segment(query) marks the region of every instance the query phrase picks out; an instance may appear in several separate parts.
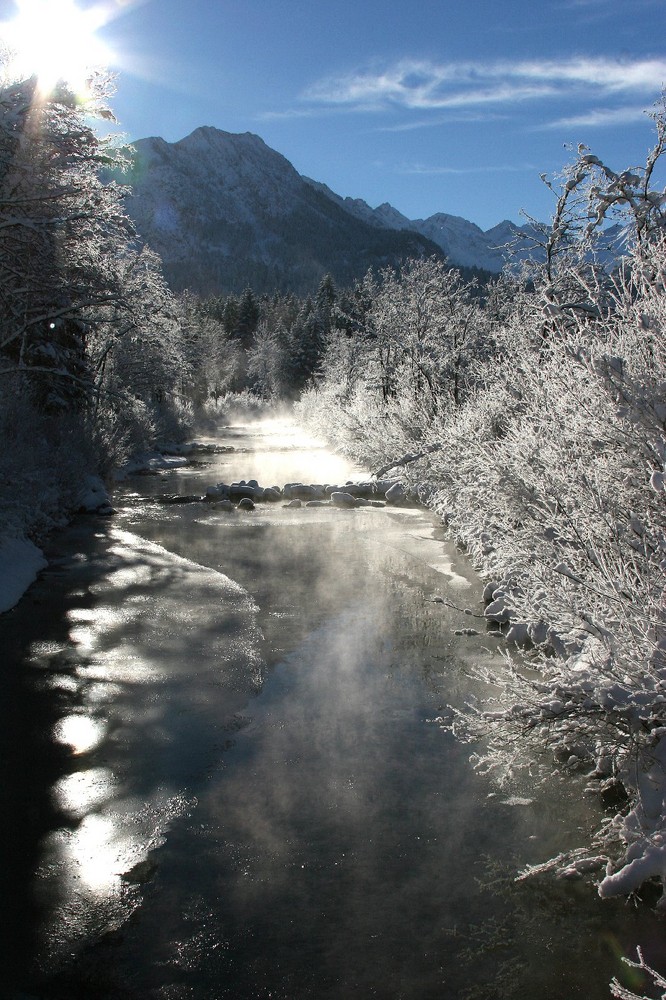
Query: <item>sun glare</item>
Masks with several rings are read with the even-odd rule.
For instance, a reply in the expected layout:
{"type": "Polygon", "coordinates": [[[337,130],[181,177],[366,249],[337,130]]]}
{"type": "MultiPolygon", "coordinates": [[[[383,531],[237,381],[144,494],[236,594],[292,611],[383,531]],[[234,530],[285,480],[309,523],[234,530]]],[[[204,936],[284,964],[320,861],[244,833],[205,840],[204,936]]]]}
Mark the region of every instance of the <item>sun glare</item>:
{"type": "Polygon", "coordinates": [[[50,92],[58,83],[63,82],[76,92],[84,92],[91,70],[107,66],[112,62],[112,53],[96,33],[108,21],[108,15],[100,4],[83,10],[72,0],[16,0],[17,11],[14,18],[0,25],[0,35],[10,53],[12,76],[36,76],[42,92],[50,92]]]}

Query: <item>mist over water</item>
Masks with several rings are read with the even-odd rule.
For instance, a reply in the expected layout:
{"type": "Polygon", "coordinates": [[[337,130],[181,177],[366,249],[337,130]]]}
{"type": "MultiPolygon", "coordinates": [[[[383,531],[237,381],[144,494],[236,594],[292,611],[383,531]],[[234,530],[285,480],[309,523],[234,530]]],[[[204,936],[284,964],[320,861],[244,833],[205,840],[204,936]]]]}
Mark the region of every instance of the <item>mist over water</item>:
{"type": "Polygon", "coordinates": [[[431,598],[444,595],[464,607],[479,604],[482,588],[467,561],[446,540],[438,522],[423,510],[256,507],[255,511],[221,511],[200,503],[165,506],[160,496],[201,492],[217,482],[256,478],[263,487],[291,482],[338,483],[364,475],[286,422],[226,427],[215,442],[237,449],[161,475],[133,477],[118,490],[113,521],[76,525],[55,542],[57,560],[13,616],[0,621],[0,639],[10,654],[21,723],[2,717],[5,804],[23,837],[7,838],[8,912],[18,922],[8,963],[10,987],[44,998],[366,998],[603,998],[622,954],[656,931],[650,918],[613,901],[602,903],[586,884],[513,882],[518,869],[576,844],[599,820],[572,781],[499,790],[471,769],[469,751],[433,722],[444,706],[474,695],[466,669],[472,662],[497,660],[502,651],[493,637],[453,635],[470,620],[431,598]]]}

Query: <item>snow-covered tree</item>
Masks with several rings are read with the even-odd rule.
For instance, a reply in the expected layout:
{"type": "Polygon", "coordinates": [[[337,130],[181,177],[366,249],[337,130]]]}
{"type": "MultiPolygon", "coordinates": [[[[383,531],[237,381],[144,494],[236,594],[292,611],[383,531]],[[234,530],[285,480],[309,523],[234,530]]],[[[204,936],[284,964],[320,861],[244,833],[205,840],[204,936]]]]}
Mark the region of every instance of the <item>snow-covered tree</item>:
{"type": "Polygon", "coordinates": [[[477,358],[490,349],[489,330],[472,283],[465,282],[458,271],[433,258],[407,261],[397,272],[388,267],[378,275],[369,272],[353,291],[342,297],[323,357],[318,389],[320,403],[326,400],[327,423],[331,423],[333,410],[342,437],[356,435],[360,450],[376,430],[377,443],[364,457],[378,466],[384,464],[386,445],[407,450],[423,438],[436,415],[460,406],[474,380],[477,358]]]}
{"type": "MultiPolygon", "coordinates": [[[[96,309],[104,309],[112,298],[122,296],[111,263],[115,254],[126,247],[131,228],[122,208],[122,191],[116,184],[104,185],[99,178],[100,169],[116,157],[111,148],[98,140],[85,121],[84,110],[65,89],[46,98],[39,95],[35,79],[5,86],[0,93],[0,308],[3,320],[0,350],[6,366],[15,365],[31,382],[45,405],[58,408],[82,400],[91,392],[94,380],[86,358],[86,339],[96,309]]],[[[92,90],[91,110],[106,117],[107,81],[99,77],[92,90]]]]}
{"type": "Polygon", "coordinates": [[[276,401],[290,399],[293,389],[292,381],[293,371],[291,362],[292,356],[292,338],[290,330],[280,324],[262,318],[247,357],[247,371],[252,390],[264,399],[276,401]]]}
{"type": "Polygon", "coordinates": [[[158,433],[174,432],[188,408],[179,402],[188,377],[181,350],[178,309],[161,276],[160,261],[146,248],[141,248],[123,205],[124,189],[105,177],[123,163],[112,139],[101,140],[89,125],[92,115],[113,118],[107,104],[112,82],[101,73],[91,81],[89,97],[83,104],[63,86],[46,97],[39,92],[35,79],[0,83],[0,425],[15,428],[16,456],[2,455],[15,491],[27,497],[26,482],[41,482],[40,495],[50,497],[49,510],[76,500],[76,478],[85,467],[103,470],[133,447],[147,445],[158,433]]]}
{"type": "Polygon", "coordinates": [[[603,896],[631,892],[647,879],[666,884],[666,241],[663,192],[653,189],[656,162],[664,151],[664,104],[655,112],[658,140],[644,167],[614,172],[582,146],[557,195],[553,226],[543,232],[544,261],[527,274],[508,274],[486,292],[484,314],[474,318],[463,341],[470,349],[461,366],[464,392],[456,399],[448,338],[431,343],[429,327],[418,319],[427,312],[427,287],[390,282],[371,290],[360,365],[351,351],[338,351],[318,389],[305,397],[302,410],[359,460],[399,471],[443,517],[488,580],[486,616],[515,643],[531,645],[529,660],[513,655],[494,676],[478,676],[487,698],[453,710],[450,723],[461,737],[482,742],[477,764],[508,781],[518,768],[548,776],[553,769],[580,776],[606,802],[622,793],[624,802],[604,819],[594,843],[540,866],[570,876],[603,869],[598,889],[603,896]],[[601,251],[610,222],[621,225],[624,260],[601,251]],[[343,360],[352,383],[341,379],[343,360]],[[430,403],[436,385],[438,406],[430,403]]]}
{"type": "MultiPolygon", "coordinates": [[[[608,866],[599,888],[603,896],[632,891],[648,878],[666,878],[666,790],[663,737],[666,721],[666,682],[664,596],[666,592],[666,513],[663,488],[666,451],[666,245],[660,195],[646,187],[625,200],[624,235],[629,256],[613,274],[599,265],[591,235],[618,184],[640,185],[604,167],[584,149],[572,179],[581,185],[583,168],[602,172],[609,186],[592,183],[581,203],[583,219],[568,225],[568,247],[534,276],[537,293],[505,327],[504,354],[488,368],[483,386],[454,423],[432,431],[447,457],[446,465],[435,456],[429,473],[437,493],[434,503],[489,576],[487,615],[501,623],[511,638],[531,640],[542,653],[531,661],[538,674],[523,670],[518,660],[499,679],[506,696],[458,716],[459,732],[487,741],[479,764],[509,775],[519,764],[534,768],[535,757],[548,769],[545,746],[564,770],[590,772],[590,786],[605,796],[610,788],[623,787],[629,805],[604,823],[591,849],[549,865],[564,874],[587,871],[602,857],[608,866]]],[[[575,188],[565,186],[553,227],[562,227],[563,200],[575,188]]],[[[645,171],[631,170],[631,178],[649,176],[652,153],[645,171]]]]}
{"type": "Polygon", "coordinates": [[[182,333],[183,349],[192,380],[192,398],[195,408],[205,405],[208,400],[216,400],[228,392],[243,388],[242,375],[245,370],[245,361],[240,343],[228,332],[225,317],[229,315],[229,302],[236,303],[232,298],[221,304],[219,300],[200,300],[185,292],[180,298],[182,313],[182,333]]]}

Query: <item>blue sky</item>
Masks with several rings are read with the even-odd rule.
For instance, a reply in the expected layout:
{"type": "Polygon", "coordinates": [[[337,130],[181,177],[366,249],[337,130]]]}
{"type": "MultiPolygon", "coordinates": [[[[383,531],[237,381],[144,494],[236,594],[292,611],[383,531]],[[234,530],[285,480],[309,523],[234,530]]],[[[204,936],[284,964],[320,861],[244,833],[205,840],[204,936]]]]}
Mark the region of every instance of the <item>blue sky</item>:
{"type": "MultiPolygon", "coordinates": [[[[104,0],[113,16],[101,33],[117,55],[117,91],[113,104],[122,129],[132,139],[156,134],[174,142],[203,124],[234,132],[253,131],[289,159],[300,172],[328,184],[338,194],[365,198],[373,207],[386,200],[412,219],[441,211],[462,216],[488,228],[507,217],[518,222],[521,209],[540,218],[549,217],[553,202],[539,175],[556,173],[573,157],[568,145],[583,142],[618,169],[643,163],[656,134],[644,112],[656,103],[666,83],[666,0],[401,0],[186,0],[104,0]]],[[[0,1],[0,15],[14,4],[0,1]]]]}

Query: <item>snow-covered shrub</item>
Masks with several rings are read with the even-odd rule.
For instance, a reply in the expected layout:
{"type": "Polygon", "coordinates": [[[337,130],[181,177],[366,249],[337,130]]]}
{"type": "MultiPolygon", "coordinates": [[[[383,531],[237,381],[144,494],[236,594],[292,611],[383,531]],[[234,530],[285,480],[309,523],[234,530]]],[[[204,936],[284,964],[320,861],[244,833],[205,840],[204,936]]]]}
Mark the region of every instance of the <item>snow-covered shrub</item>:
{"type": "Polygon", "coordinates": [[[301,420],[319,437],[324,438],[354,461],[372,469],[378,469],[386,460],[387,455],[404,454],[422,434],[420,419],[409,402],[397,398],[388,409],[375,395],[367,393],[364,386],[356,386],[345,400],[341,400],[337,385],[326,383],[305,393],[296,405],[296,412],[301,420]]]}
{"type": "MultiPolygon", "coordinates": [[[[486,742],[478,765],[509,775],[519,763],[534,767],[534,750],[547,770],[546,746],[564,769],[587,768],[601,793],[620,781],[629,795],[629,807],[602,825],[591,856],[605,852],[610,864],[599,889],[602,895],[631,891],[647,878],[666,878],[666,775],[663,770],[666,699],[665,627],[666,507],[661,478],[664,459],[666,300],[661,282],[641,279],[647,249],[641,248],[640,266],[630,279],[619,277],[607,293],[612,300],[607,316],[591,325],[580,321],[559,328],[546,344],[538,343],[538,317],[518,353],[504,357],[473,401],[445,427],[433,429],[443,446],[430,457],[429,476],[440,485],[432,501],[491,580],[489,616],[508,624],[508,638],[530,638],[542,653],[531,658],[529,673],[514,661],[501,678],[485,678],[504,689],[496,703],[459,716],[455,725],[464,737],[486,742]]],[[[666,260],[663,238],[655,238],[650,248],[650,275],[662,273],[666,260]]],[[[563,858],[559,870],[567,872],[571,860],[563,858]]]]}
{"type": "Polygon", "coordinates": [[[433,258],[408,261],[397,273],[389,267],[376,278],[370,272],[355,290],[355,299],[363,304],[357,315],[348,317],[347,325],[331,331],[322,364],[323,376],[316,387],[302,396],[299,406],[302,416],[335,444],[343,448],[355,459],[378,469],[388,457],[403,454],[427,436],[435,418],[462,404],[473,380],[473,372],[486,348],[488,333],[485,315],[473,295],[474,285],[464,282],[458,271],[433,258]]]}
{"type": "MultiPolygon", "coordinates": [[[[454,712],[452,725],[461,738],[479,743],[477,763],[503,780],[522,767],[537,771],[587,772],[589,788],[612,808],[588,849],[544,865],[567,876],[608,865],[598,888],[602,896],[631,892],[648,878],[666,884],[666,251],[663,194],[650,191],[650,178],[665,141],[663,108],[657,115],[658,142],[644,169],[614,173],[584,148],[566,175],[551,231],[544,231],[544,264],[532,272],[530,285],[507,277],[489,293],[485,313],[471,333],[474,355],[465,366],[465,392],[452,405],[432,407],[428,392],[415,393],[395,345],[407,340],[378,334],[377,320],[403,314],[397,306],[367,311],[375,323],[364,340],[342,344],[318,390],[303,400],[303,414],[319,417],[321,430],[356,457],[377,466],[400,466],[402,475],[438,511],[488,580],[488,614],[511,639],[532,645],[529,659],[513,654],[497,676],[482,675],[494,698],[454,712]],[[627,255],[622,268],[606,271],[597,228],[620,212],[627,255]],[[377,356],[382,337],[393,353],[377,356]],[[343,379],[340,359],[354,362],[343,379]]],[[[446,385],[445,372],[428,374],[433,384],[446,385]]],[[[400,285],[393,285],[392,299],[400,298],[400,285]]]]}

